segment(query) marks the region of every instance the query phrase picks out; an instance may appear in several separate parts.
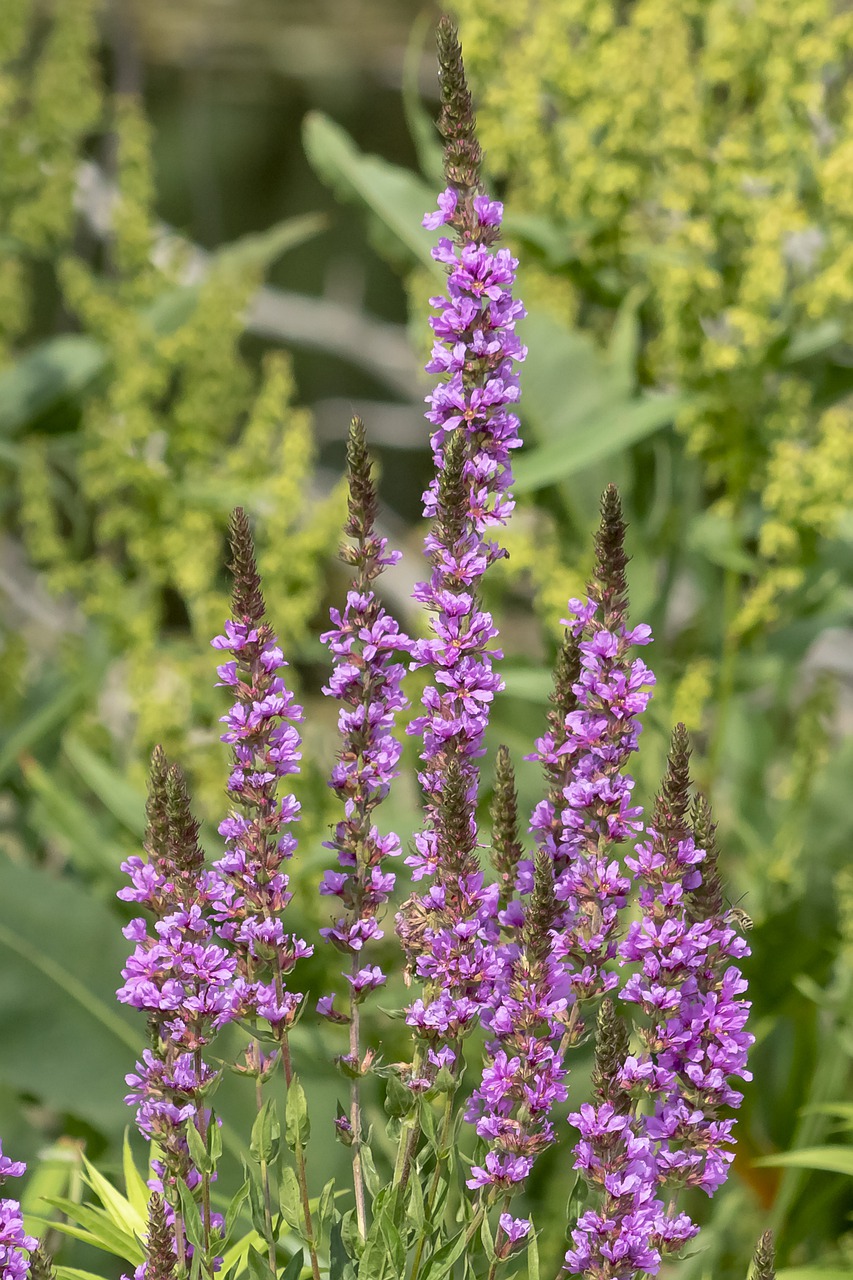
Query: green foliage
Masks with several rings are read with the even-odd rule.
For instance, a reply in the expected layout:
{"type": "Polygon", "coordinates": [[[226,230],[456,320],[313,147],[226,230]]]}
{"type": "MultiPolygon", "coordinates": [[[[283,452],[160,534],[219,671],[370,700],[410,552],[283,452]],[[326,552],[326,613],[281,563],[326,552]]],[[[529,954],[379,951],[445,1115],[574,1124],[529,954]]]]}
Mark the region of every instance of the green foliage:
{"type": "MultiPolygon", "coordinates": [[[[110,726],[120,758],[138,774],[156,739],[183,756],[191,770],[203,754],[189,745],[216,719],[209,642],[228,607],[219,565],[228,513],[237,500],[255,517],[260,568],[289,601],[279,631],[290,652],[304,646],[323,591],[323,564],[336,547],[342,508],[341,491],[316,492],[311,418],[295,406],[292,376],[284,354],[270,354],[258,381],[239,349],[245,309],[271,260],[319,230],[317,219],[300,218],[223,250],[201,265],[179,239],[166,236],[154,218],[149,130],[133,98],[116,98],[110,107],[117,165],[102,263],[69,251],[75,216],[72,200],[85,135],[96,125],[101,107],[92,57],[96,34],[91,0],[59,5],[34,59],[13,62],[31,32],[25,5],[5,33],[10,67],[0,88],[0,146],[27,159],[4,165],[0,199],[0,235],[7,231],[23,256],[51,251],[64,304],[84,332],[50,339],[0,373],[2,428],[20,438],[9,454],[26,548],[54,593],[72,598],[114,654],[107,679],[121,686],[128,711],[110,726]],[[77,407],[70,428],[57,434],[57,413],[70,403],[77,407]]],[[[26,320],[3,308],[10,338],[24,331],[26,320]]]]}
{"type": "MultiPolygon", "coordinates": [[[[589,571],[587,535],[598,493],[609,479],[623,487],[632,527],[632,616],[653,621],[658,689],[646,726],[650,762],[637,794],[651,793],[669,724],[681,718],[696,735],[699,782],[716,785],[725,871],[756,923],[749,973],[758,1038],[732,1182],[704,1213],[703,1251],[679,1264],[679,1280],[740,1276],[759,1230],[774,1226],[786,1277],[850,1275],[850,1136],[844,1098],[853,1054],[853,879],[849,870],[849,744],[843,743],[838,685],[814,657],[818,642],[848,633],[853,424],[850,407],[852,13],[825,0],[757,0],[746,6],[666,0],[453,0],[477,94],[487,166],[506,186],[508,243],[522,259],[520,291],[528,307],[518,507],[488,601],[502,625],[507,693],[495,710],[489,748],[508,741],[519,759],[543,727],[551,659],[568,596],[580,594],[589,571]]],[[[137,847],[143,817],[142,770],[152,743],[161,740],[195,773],[206,812],[219,814],[222,771],[212,750],[221,711],[208,643],[227,612],[223,551],[228,512],[239,501],[252,515],[273,620],[310,700],[318,683],[311,640],[344,507],[341,491],[321,487],[312,425],[283,352],[257,359],[243,341],[245,308],[270,264],[319,230],[317,219],[294,218],[204,256],[156,221],[149,127],[135,101],[106,99],[99,88],[94,0],[6,0],[0,25],[0,457],[3,525],[28,557],[4,615],[0,779],[12,787],[0,821],[0,1112],[35,1145],[37,1132],[82,1134],[95,1150],[121,1134],[121,1082],[143,1033],[112,997],[127,950],[111,900],[120,858],[137,847]],[[93,137],[116,157],[107,184],[107,233],[81,229],[74,196],[93,137]]],[[[313,112],[303,133],[310,162],[408,282],[413,346],[428,351],[427,299],[441,280],[418,220],[435,199],[435,130],[417,98],[417,42],[412,40],[406,104],[422,175],[363,152],[340,126],[313,112]]],[[[85,1206],[77,1140],[52,1152],[29,1182],[45,1226],[78,1238],[59,1280],[88,1280],[92,1243],[137,1264],[146,1190],[126,1148],[124,1205],[88,1169],[85,1206]],[[64,1207],[64,1229],[44,1206],[64,1207]]],[[[274,1164],[279,1269],[296,1280],[302,1267],[300,1191],[270,1103],[258,1124],[252,1168],[223,1174],[224,1276],[266,1273],[260,1158],[274,1164]]],[[[331,1183],[311,1205],[330,1280],[352,1280],[414,1242],[389,1202],[362,1241],[347,1197],[331,1183]]],[[[332,711],[314,708],[301,787],[307,821],[294,889],[317,883],[327,814],[325,767],[336,749],[332,711]]],[[[540,1233],[528,1246],[528,1275],[554,1274],[563,1250],[566,1167],[544,1158],[527,1197],[540,1233]]],[[[454,1274],[451,1255],[471,1223],[461,1152],[436,1198],[459,1234],[420,1274],[454,1274]]],[[[436,1106],[422,1108],[434,1140],[411,1181],[404,1219],[420,1229],[440,1138],[436,1106]]],[[[405,1119],[393,1074],[371,1118],[387,1153],[405,1119]]],[[[418,816],[410,766],[388,803],[388,822],[406,838],[418,816]]],[[[290,1139],[304,1140],[305,1106],[297,1091],[276,1101],[290,1139]]],[[[302,1072],[307,1092],[333,1114],[337,1085],[302,1072]]],[[[523,810],[541,798],[541,779],[526,765],[518,775],[523,810]]],[[[229,1081],[220,1092],[225,1152],[234,1155],[229,1081]]],[[[328,1047],[297,1028],[299,1049],[325,1061],[328,1047]]],[[[312,1163],[334,1146],[315,1121],[312,1163]]],[[[324,907],[304,893],[311,934],[324,907]]],[[[420,528],[398,539],[417,556],[420,528]]]]}
{"type": "Polygon", "coordinates": [[[453,0],[478,98],[482,140],[492,173],[506,177],[519,231],[533,227],[545,258],[572,290],[574,314],[585,328],[604,334],[623,300],[639,289],[644,338],[640,364],[644,382],[684,392],[676,417],[723,513],[737,524],[746,517],[740,540],[756,549],[759,560],[733,601],[728,624],[739,636],[751,635],[797,608],[796,594],[819,579],[816,542],[837,535],[853,483],[853,425],[845,344],[850,342],[851,176],[849,61],[853,30],[850,13],[825,0],[758,0],[745,11],[720,2],[532,0],[510,7],[493,0],[453,0]]]}

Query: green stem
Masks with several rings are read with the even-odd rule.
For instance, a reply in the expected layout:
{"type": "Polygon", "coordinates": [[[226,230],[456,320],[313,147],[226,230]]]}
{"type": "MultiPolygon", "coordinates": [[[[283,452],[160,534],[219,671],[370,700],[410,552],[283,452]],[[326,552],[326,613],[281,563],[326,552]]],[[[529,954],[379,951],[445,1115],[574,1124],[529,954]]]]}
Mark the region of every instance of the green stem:
{"type": "MultiPolygon", "coordinates": [[[[404,1118],[402,1123],[392,1183],[393,1188],[400,1187],[401,1196],[406,1189],[419,1132],[417,1113],[417,1104],[404,1118]]],[[[423,1056],[421,1044],[415,1046],[411,1070],[412,1077],[418,1076],[422,1068],[423,1056]]]]}
{"type": "MultiPolygon", "coordinates": [[[[213,1272],[213,1262],[211,1254],[211,1223],[210,1178],[209,1172],[205,1171],[202,1175],[201,1194],[202,1221],[204,1245],[204,1263],[212,1278],[213,1272]]],[[[205,1121],[203,1100],[201,1096],[197,1094],[196,1103],[196,1126],[203,1143],[207,1145],[207,1126],[205,1121]]],[[[195,1066],[196,1080],[201,1082],[203,1069],[201,1050],[195,1050],[195,1066]]]]}
{"type": "MultiPolygon", "coordinates": [[[[313,1280],[321,1280],[319,1263],[310,1207],[304,1151],[301,1141],[297,1138],[294,1145],[294,1155],[296,1163],[297,1179],[300,1191],[306,1240],[309,1251],[313,1280]]],[[[286,1084],[289,1090],[293,1077],[293,1072],[288,1039],[286,1031],[281,1037],[281,1055],[286,1084]]]]}
{"type": "MultiPolygon", "coordinates": [[[[264,1209],[265,1231],[268,1249],[268,1258],[271,1271],[275,1275],[276,1267],[275,1243],[273,1229],[271,1192],[268,1163],[262,1149],[259,1154],[260,1169],[264,1201],[264,1209]]],[[[263,1105],[263,1093],[261,1075],[262,1057],[260,1043],[254,1040],[252,1047],[256,1070],[256,1107],[259,1115],[263,1105]]]]}
{"type": "Polygon", "coordinates": [[[440,1151],[446,1146],[452,1121],[452,1113],[454,1092],[447,1092],[439,1146],[439,1151],[436,1152],[436,1162],[426,1202],[424,1217],[424,1223],[416,1248],[410,1280],[417,1280],[420,1268],[427,1235],[427,1226],[431,1221],[440,1182],[442,1163],[440,1157],[440,1151]]]}
{"type": "MultiPolygon", "coordinates": [[[[501,1243],[501,1238],[503,1234],[503,1229],[499,1222],[498,1229],[494,1240],[495,1256],[492,1260],[488,1274],[487,1280],[495,1280],[496,1271],[500,1261],[497,1251],[501,1243]]],[[[501,1216],[508,1212],[512,1197],[508,1193],[504,1199],[501,1209],[501,1216]]]]}
{"type": "MultiPolygon", "coordinates": [[[[367,1234],[364,1177],[360,1151],[361,1139],[360,1076],[351,1078],[350,1085],[350,1120],[353,1137],[353,1182],[357,1224],[363,1241],[367,1234]]],[[[353,986],[350,1001],[350,1057],[354,1069],[360,1065],[360,1013],[359,1004],[353,986]]],[[[359,957],[357,952],[352,955],[352,975],[356,976],[359,966],[359,957]]]]}

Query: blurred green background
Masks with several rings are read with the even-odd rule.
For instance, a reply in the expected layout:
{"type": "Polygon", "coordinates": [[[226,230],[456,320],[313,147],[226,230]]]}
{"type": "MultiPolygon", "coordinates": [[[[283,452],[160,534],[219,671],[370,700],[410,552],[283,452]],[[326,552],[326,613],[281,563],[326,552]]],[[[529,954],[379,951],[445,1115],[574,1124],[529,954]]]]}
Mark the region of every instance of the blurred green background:
{"type": "MultiPolygon", "coordinates": [[[[324,784],[335,753],[335,711],[319,694],[327,666],[317,636],[347,582],[335,556],[343,513],[343,442],[352,410],[363,413],[382,471],[383,527],[405,554],[383,590],[408,628],[423,627],[407,596],[421,572],[419,496],[429,473],[422,364],[429,346],[428,297],[441,285],[420,220],[441,185],[432,30],[438,12],[408,0],[305,0],[5,0],[0,25],[0,646],[0,1131],[8,1154],[35,1162],[26,1204],[47,1190],[79,1193],[78,1149],[116,1169],[126,1116],[121,1088],[145,1029],[112,999],[124,957],[119,862],[140,844],[147,756],[158,740],[188,769],[212,854],[226,768],[216,719],[224,710],[208,642],[227,614],[225,527],[238,502],[252,515],[270,611],[307,708],[301,855],[293,867],[299,930],[313,937],[325,914],[313,888],[328,856],[320,844],[335,813],[324,784]]],[[[640,795],[652,796],[676,718],[693,733],[695,777],[714,802],[730,895],[755,919],[749,970],[756,1038],[733,1178],[714,1200],[689,1206],[706,1223],[697,1252],[677,1266],[680,1276],[740,1276],[760,1230],[775,1228],[781,1266],[797,1276],[853,1274],[853,1100],[853,873],[850,865],[853,692],[850,555],[853,519],[853,11],[825,0],[459,0],[449,8],[459,20],[493,189],[507,202],[507,240],[520,259],[520,291],[528,306],[517,512],[487,598],[502,624],[507,689],[495,711],[484,770],[484,820],[495,746],[511,746],[528,810],[541,794],[536,768],[521,761],[543,726],[560,617],[588,575],[598,496],[609,480],[619,484],[628,515],[633,617],[653,624],[658,682],[637,766],[640,795]]],[[[320,1112],[310,1159],[316,1176],[341,1158],[330,1133],[335,1100],[345,1087],[328,1064],[338,1042],[304,1023],[298,1030],[320,1112]]],[[[529,1193],[546,1266],[557,1267],[572,1176],[564,1148],[540,1161],[529,1193]]],[[[411,747],[384,819],[408,838],[418,819],[411,747]]],[[[317,996],[336,984],[336,958],[319,948],[303,980],[317,996]]],[[[235,1132],[252,1105],[236,1082],[223,1088],[223,1112],[235,1132]]],[[[83,1247],[63,1242],[62,1262],[93,1266],[83,1247]]],[[[405,1036],[383,1032],[388,1059],[406,1055],[405,1036]]],[[[574,1073],[576,1106],[587,1074],[583,1050],[574,1073]]]]}

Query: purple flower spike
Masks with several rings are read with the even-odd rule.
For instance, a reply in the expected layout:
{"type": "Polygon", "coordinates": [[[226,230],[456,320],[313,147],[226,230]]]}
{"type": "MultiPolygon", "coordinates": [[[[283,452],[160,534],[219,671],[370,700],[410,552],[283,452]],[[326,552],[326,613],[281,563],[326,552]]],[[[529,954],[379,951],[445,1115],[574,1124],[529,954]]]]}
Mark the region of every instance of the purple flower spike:
{"type": "Polygon", "coordinates": [[[705,800],[698,798],[689,817],[689,744],[683,724],[674,731],[667,773],[656,801],[651,827],[628,864],[639,879],[642,919],[632,924],[620,949],[622,960],[639,966],[623,986],[622,999],[638,1004],[652,1022],[644,1036],[647,1048],[636,1069],[645,1068],[643,1084],[655,1103],[654,1114],[644,1118],[646,1134],[655,1143],[658,1181],[663,1185],[697,1187],[712,1195],[726,1179],[733,1156],[733,1120],[720,1117],[724,1109],[739,1106],[743,1095],[730,1085],[730,1076],[751,1080],[745,1061],[753,1038],[745,1029],[750,1004],[741,998],[747,985],[736,962],[749,955],[749,948],[723,908],[713,824],[705,800]]]}
{"type": "Polygon", "coordinates": [[[432,884],[406,904],[397,921],[410,969],[425,984],[423,998],[410,1005],[406,1020],[435,1052],[441,1044],[452,1045],[474,1027],[483,1002],[498,973],[496,957],[498,886],[485,886],[477,855],[476,798],[484,737],[493,697],[504,685],[494,669],[496,629],[489,613],[481,608],[477,593],[485,571],[505,553],[488,535],[512,513],[510,452],[520,444],[514,406],[520,394],[516,366],[526,355],[514,327],[526,312],[512,294],[517,263],[506,249],[495,250],[502,209],[482,194],[473,110],[456,33],[450,21],[442,20],[437,31],[443,106],[439,127],[444,136],[447,185],[426,225],[451,227],[457,239],[442,238],[432,255],[448,268],[447,292],[431,300],[440,313],[430,321],[436,338],[428,371],[443,377],[427,400],[436,476],[424,495],[424,515],[434,522],[424,544],[432,567],[430,579],[417,585],[413,596],[432,614],[433,635],[412,644],[412,668],[428,670],[431,678],[422,698],[424,713],[411,722],[409,733],[423,735],[421,782],[425,795],[425,822],[408,862],[417,881],[427,876],[432,884]]]}
{"type": "MultiPolygon", "coordinates": [[[[628,627],[624,540],[625,529],[618,492],[610,485],[602,497],[600,527],[595,539],[596,567],[587,602],[571,599],[567,633],[556,671],[554,703],[549,732],[538,741],[534,758],[542,764],[549,782],[549,797],[535,809],[530,827],[539,846],[553,860],[556,898],[563,904],[562,931],[555,941],[554,960],[566,967],[570,991],[578,1004],[609,992],[618,980],[605,966],[616,954],[619,911],[626,905],[630,886],[617,861],[617,846],[641,830],[641,809],[632,804],[633,781],[626,766],[637,745],[641,728],[638,718],[647,706],[655,678],[641,659],[628,656],[633,646],[649,644],[652,634],[647,626],[628,627]]],[[[583,1031],[582,1019],[575,1015],[572,1041],[576,1043],[583,1031]]]]}
{"type": "MultiPolygon", "coordinates": [[[[352,957],[352,968],[345,976],[351,987],[351,1000],[359,1002],[386,980],[379,967],[358,961],[365,944],[384,937],[376,916],[393,891],[396,876],[382,867],[385,859],[401,853],[400,840],[395,834],[381,835],[372,821],[373,812],[386,795],[397,774],[401,748],[393,733],[396,714],[409,704],[400,691],[405,669],[397,657],[410,651],[410,641],[381,606],[372,585],[383,569],[397,562],[400,553],[387,551],[387,541],[374,532],[378,504],[362,421],[353,418],[348,442],[349,516],[344,531],[354,542],[343,549],[340,557],[356,571],[343,613],[331,610],[333,629],[321,636],[334,658],[334,670],[324,693],[343,701],[338,723],[343,745],[329,784],[344,803],[344,817],[336,826],[334,839],[325,846],[337,852],[340,871],[326,871],[319,893],[338,898],[345,912],[320,934],[340,951],[352,957]]],[[[332,997],[322,997],[317,1011],[334,1022],[342,1019],[333,1009],[332,997]]]]}
{"type": "Polygon", "coordinates": [[[526,1157],[528,1173],[536,1156],[555,1141],[555,1131],[550,1118],[554,1105],[567,1099],[562,1041],[566,1031],[568,1002],[562,968],[553,958],[554,940],[553,928],[558,914],[550,859],[541,850],[537,855],[532,895],[524,916],[519,943],[508,943],[497,952],[501,962],[500,981],[495,983],[489,1004],[481,1015],[495,1038],[489,1042],[481,1083],[473,1093],[465,1114],[489,1148],[484,1165],[472,1167],[473,1185],[497,1189],[505,1185],[504,1157],[513,1154],[526,1157]]]}
{"type": "Polygon", "coordinates": [[[234,619],[226,622],[225,633],[212,641],[213,647],[231,652],[231,660],[218,668],[221,683],[235,690],[236,700],[223,721],[227,727],[221,739],[233,747],[233,766],[227,790],[234,808],[218,829],[226,840],[226,853],[214,864],[222,887],[217,913],[219,935],[231,944],[236,961],[241,1016],[262,1018],[281,1034],[295,1021],[303,996],[285,990],[285,980],[300,959],[310,955],[314,949],[298,937],[286,933],[280,917],[291,897],[282,864],[291,857],[297,844],[288,827],[299,816],[299,804],[291,793],[278,797],[279,779],[299,771],[301,741],[296,726],[303,713],[277,672],[286,663],[267,619],[248,521],[241,507],[235,510],[231,525],[234,619]]]}
{"type": "Polygon", "coordinates": [[[656,1275],[664,1252],[675,1251],[698,1231],[685,1215],[671,1215],[658,1195],[654,1144],[634,1113],[630,1095],[620,1074],[628,1053],[628,1033],[608,998],[604,1000],[599,1013],[593,1081],[595,1104],[585,1104],[568,1118],[581,1135],[574,1151],[576,1169],[600,1198],[599,1206],[583,1212],[572,1232],[573,1247],[566,1253],[564,1266],[570,1273],[608,1280],[630,1280],[639,1271],[656,1275]]]}
{"type": "Polygon", "coordinates": [[[123,972],[124,982],[117,999],[147,1013],[154,1043],[126,1079],[130,1089],[125,1101],[137,1107],[137,1126],[145,1137],[156,1140],[164,1157],[153,1165],[171,1205],[178,1203],[177,1180],[194,1189],[202,1179],[192,1162],[186,1136],[188,1123],[205,1133],[211,1117],[202,1100],[217,1073],[202,1060],[202,1050],[214,1039],[219,1029],[240,1014],[240,997],[235,985],[235,960],[214,940],[213,915],[221,906],[222,886],[218,878],[206,870],[184,778],[177,766],[169,766],[161,749],[154,752],[149,788],[145,845],[149,862],[133,857],[122,865],[133,884],[117,896],[147,906],[157,918],[151,932],[143,918],[134,919],[123,932],[136,945],[123,972]]]}
{"type": "MultiPolygon", "coordinates": [[[[27,1255],[37,1250],[39,1243],[37,1239],[25,1233],[21,1207],[17,1200],[10,1198],[0,1198],[0,1280],[26,1280],[30,1272],[30,1259],[27,1255]]],[[[27,1168],[23,1162],[14,1162],[4,1155],[0,1144],[0,1187],[8,1177],[21,1177],[27,1168]]]]}

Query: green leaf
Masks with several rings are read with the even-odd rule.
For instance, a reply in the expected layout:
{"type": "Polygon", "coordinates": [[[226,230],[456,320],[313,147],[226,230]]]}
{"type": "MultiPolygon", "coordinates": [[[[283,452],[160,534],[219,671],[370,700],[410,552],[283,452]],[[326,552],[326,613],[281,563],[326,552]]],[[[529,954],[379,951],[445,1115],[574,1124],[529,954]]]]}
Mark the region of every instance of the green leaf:
{"type": "Polygon", "coordinates": [[[138,1018],[115,1001],[115,991],[129,950],[114,912],[70,880],[0,858],[0,1078],[58,1110],[83,1118],[100,1131],[120,1137],[128,1116],[117,1085],[147,1044],[138,1018]],[[57,1069],[57,1046],[61,1044],[61,1069],[57,1069]]]}
{"type": "Polygon", "coordinates": [[[274,1159],[278,1151],[280,1135],[280,1127],[274,1099],[268,1099],[264,1103],[253,1124],[250,1145],[250,1152],[256,1160],[269,1162],[274,1159]]]}
{"type": "Polygon", "coordinates": [[[81,1238],[138,1266],[143,1259],[143,1252],[140,1242],[130,1233],[115,1225],[106,1212],[91,1205],[83,1205],[63,1197],[45,1197],[45,1202],[58,1209],[67,1217],[67,1222],[51,1221],[51,1228],[81,1238]]]}
{"type": "Polygon", "coordinates": [[[147,1203],[142,1211],[137,1210],[125,1196],[121,1195],[102,1174],[83,1155],[84,1179],[101,1201],[112,1222],[122,1230],[142,1236],[147,1227],[147,1203]]]}
{"type": "Polygon", "coordinates": [[[378,1222],[374,1221],[358,1263],[358,1280],[379,1280],[388,1267],[387,1247],[378,1225],[378,1222]]]}
{"type": "Polygon", "coordinates": [[[285,1165],[280,1171],[279,1180],[279,1200],[282,1214],[289,1227],[296,1228],[302,1221],[302,1214],[300,1192],[297,1178],[295,1172],[289,1165],[285,1165]]]}
{"type": "Polygon", "coordinates": [[[565,437],[523,453],[513,465],[514,477],[513,490],[518,493],[531,492],[568,479],[584,468],[606,459],[640,441],[672,422],[683,402],[679,396],[668,394],[642,396],[577,423],[565,437]]]}
{"type": "Polygon", "coordinates": [[[103,666],[95,657],[85,670],[75,678],[63,681],[57,689],[49,688],[32,699],[26,719],[12,730],[0,743],[0,782],[16,768],[21,755],[36,748],[38,744],[65,724],[78,707],[89,699],[92,691],[102,678],[103,666]]]}
{"type": "Polygon", "coordinates": [[[341,1227],[342,1237],[349,1256],[354,1259],[360,1258],[364,1247],[364,1243],[359,1230],[354,1209],[350,1209],[342,1216],[341,1227]]]}
{"type": "Polygon", "coordinates": [[[267,1228],[266,1222],[264,1190],[259,1171],[255,1169],[247,1170],[248,1176],[248,1192],[250,1215],[252,1223],[255,1229],[261,1236],[265,1244],[265,1235],[267,1228]]]}
{"type": "Polygon", "coordinates": [[[210,1153],[194,1122],[188,1122],[185,1127],[185,1135],[189,1149],[190,1156],[194,1164],[201,1174],[213,1173],[214,1163],[210,1153]]]}
{"type": "Polygon", "coordinates": [[[523,454],[514,465],[517,492],[531,491],[558,482],[650,435],[671,420],[682,402],[674,395],[633,396],[636,338],[635,298],[629,294],[620,313],[608,351],[602,352],[588,334],[570,328],[551,315],[540,313],[525,319],[521,333],[529,348],[524,368],[524,389],[521,412],[540,444],[523,454]]]}
{"type": "Polygon", "coordinates": [[[800,330],[794,334],[784,354],[784,363],[791,364],[821,354],[835,346],[843,339],[843,327],[839,321],[829,319],[811,328],[800,330]]]}
{"type": "Polygon", "coordinates": [[[342,1223],[338,1222],[332,1225],[330,1236],[330,1255],[329,1280],[356,1280],[356,1271],[343,1243],[342,1223]]]}
{"type": "Polygon", "coordinates": [[[626,398],[632,396],[636,388],[636,368],[640,350],[641,329],[638,312],[645,291],[640,287],[635,287],[628,292],[618,310],[611,332],[607,350],[606,360],[610,375],[610,384],[614,393],[626,398]]]}
{"type": "Polygon", "coordinates": [[[732,518],[721,513],[708,510],[696,515],[691,522],[687,538],[689,549],[702,555],[711,563],[738,573],[750,574],[758,569],[758,561],[744,550],[737,526],[732,518]]]}
{"type": "Polygon", "coordinates": [[[487,1212],[483,1217],[481,1225],[481,1239],[486,1256],[490,1263],[494,1262],[496,1257],[494,1242],[488,1218],[487,1212]]]}
{"type": "Polygon", "coordinates": [[[758,1166],[767,1167],[789,1167],[839,1173],[853,1177],[853,1148],[838,1145],[808,1148],[781,1153],[756,1159],[753,1163],[758,1166]]]}
{"type": "Polygon", "coordinates": [[[335,1212],[334,1198],[335,1194],[335,1179],[331,1178],[325,1185],[319,1199],[317,1214],[318,1220],[318,1227],[321,1238],[328,1232],[335,1212]]]}
{"type": "Polygon", "coordinates": [[[67,733],[62,740],[63,754],[81,778],[102,803],[122,824],[127,830],[141,841],[145,832],[145,795],[126,780],[125,775],[100,757],[73,733],[67,733]]]}
{"type": "Polygon", "coordinates": [[[392,1267],[392,1274],[402,1275],[405,1271],[406,1249],[404,1239],[393,1221],[392,1207],[379,1218],[380,1229],[392,1267]]]}
{"type": "Polygon", "coordinates": [[[298,1280],[304,1267],[304,1255],[301,1249],[294,1254],[281,1274],[280,1280],[298,1280]]]}
{"type": "Polygon", "coordinates": [[[250,1246],[247,1254],[247,1261],[250,1273],[254,1278],[254,1280],[276,1280],[275,1274],[270,1267],[267,1256],[253,1246],[250,1246]]]}
{"type": "Polygon", "coordinates": [[[104,822],[94,810],[90,795],[83,799],[68,783],[68,778],[59,770],[49,771],[27,753],[18,760],[31,798],[30,819],[41,835],[55,845],[73,866],[74,870],[82,872],[85,878],[108,875],[113,881],[116,867],[115,831],[108,819],[104,822]]]}
{"type": "Polygon", "coordinates": [[[371,1197],[375,1197],[381,1185],[381,1181],[375,1165],[370,1147],[362,1143],[360,1150],[361,1162],[365,1186],[371,1197]]]}
{"type": "Polygon", "coordinates": [[[54,1269],[58,1280],[103,1280],[103,1277],[91,1272],[71,1267],[56,1265],[54,1269]]]}
{"type": "Polygon", "coordinates": [[[437,1119],[431,1105],[427,1099],[422,1097],[419,1112],[420,1123],[422,1131],[427,1139],[435,1149],[438,1145],[438,1138],[437,1119]]]}
{"type": "Polygon", "coordinates": [[[246,1179],[241,1185],[228,1204],[225,1214],[225,1243],[231,1243],[235,1228],[240,1218],[242,1209],[249,1195],[249,1179],[246,1179]]]}
{"type": "Polygon", "coordinates": [[[540,1276],[540,1267],[537,1234],[532,1220],[529,1234],[527,1252],[528,1280],[539,1280],[540,1276]]]}
{"type": "Polygon", "coordinates": [[[415,1096],[412,1091],[405,1086],[396,1074],[390,1073],[386,1079],[386,1084],[384,1105],[386,1113],[390,1116],[398,1118],[408,1114],[413,1108],[415,1104],[415,1096]]]}
{"type": "Polygon", "coordinates": [[[286,1125],[285,1132],[287,1145],[292,1151],[298,1146],[305,1146],[310,1138],[310,1121],[308,1115],[306,1097],[298,1077],[294,1075],[288,1088],[286,1104],[286,1125]]]}
{"type": "Polygon", "coordinates": [[[239,1239],[224,1252],[221,1274],[226,1277],[230,1272],[238,1273],[245,1268],[247,1255],[250,1247],[257,1246],[262,1249],[267,1247],[262,1235],[255,1231],[251,1231],[239,1239]]]}
{"type": "Polygon", "coordinates": [[[853,1268],[796,1267],[780,1269],[776,1273],[777,1280],[850,1280],[853,1275],[853,1268]]]}
{"type": "Polygon", "coordinates": [[[421,1274],[422,1280],[440,1280],[450,1272],[453,1266],[463,1252],[466,1246],[467,1229],[463,1229],[452,1239],[438,1249],[432,1256],[421,1274]]]}
{"type": "Polygon", "coordinates": [[[138,1170],[134,1160],[129,1137],[129,1130],[125,1127],[122,1150],[122,1164],[127,1198],[143,1222],[147,1224],[148,1210],[148,1203],[150,1192],[145,1180],[138,1170]]]}
{"type": "MultiPolygon", "coordinates": [[[[236,275],[263,271],[285,252],[301,245],[327,228],[328,220],[324,214],[306,214],[285,220],[260,233],[250,234],[222,247],[209,258],[207,274],[231,272],[236,275]]],[[[149,324],[159,334],[170,334],[190,319],[198,303],[202,289],[200,283],[164,291],[145,312],[149,324]]]]}
{"type": "Polygon", "coordinates": [[[0,373],[0,434],[12,435],[20,431],[65,399],[74,397],[90,385],[106,366],[107,360],[105,349],[94,339],[80,335],[62,335],[48,340],[29,351],[10,367],[0,373]]]}
{"type": "Polygon", "coordinates": [[[405,250],[406,256],[427,266],[444,280],[444,274],[430,256],[430,250],[437,242],[440,234],[425,230],[421,225],[424,214],[435,206],[435,194],[429,186],[409,170],[392,164],[376,156],[362,153],[347,132],[320,112],[314,111],[306,116],[303,129],[303,142],[306,156],[317,174],[343,200],[356,201],[376,215],[397,244],[405,250]]]}
{"type": "Polygon", "coordinates": [[[420,1178],[416,1175],[410,1178],[408,1188],[407,1218],[419,1228],[423,1227],[425,1220],[425,1206],[422,1187],[420,1178]]]}
{"type": "Polygon", "coordinates": [[[192,1193],[183,1180],[177,1178],[177,1189],[179,1194],[184,1227],[188,1241],[201,1253],[204,1249],[204,1239],[200,1208],[192,1193]]]}

